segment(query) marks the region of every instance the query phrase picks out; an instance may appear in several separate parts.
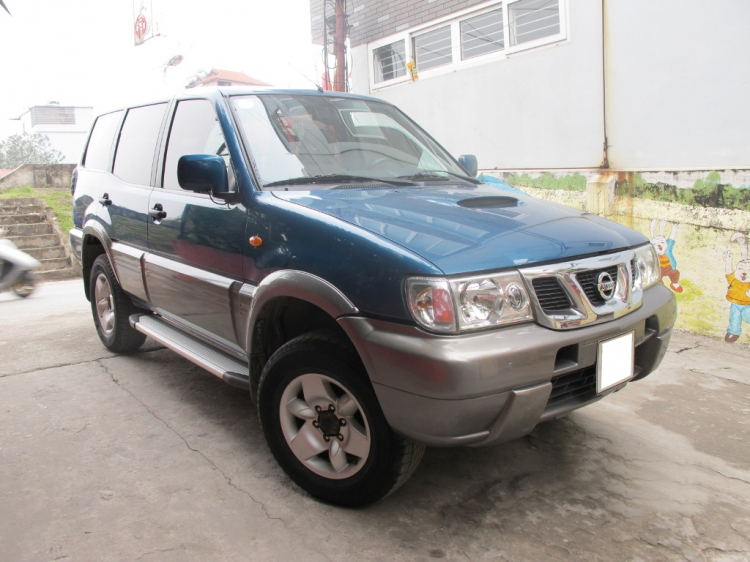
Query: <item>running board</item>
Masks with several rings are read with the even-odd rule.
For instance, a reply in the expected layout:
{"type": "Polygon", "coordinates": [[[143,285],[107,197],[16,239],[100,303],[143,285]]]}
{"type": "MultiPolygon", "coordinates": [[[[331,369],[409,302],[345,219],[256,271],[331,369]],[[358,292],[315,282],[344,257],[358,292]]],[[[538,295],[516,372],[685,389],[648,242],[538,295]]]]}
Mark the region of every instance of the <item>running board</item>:
{"type": "Polygon", "coordinates": [[[150,314],[134,314],[129,317],[130,325],[136,330],[148,336],[233,386],[247,390],[250,388],[249,369],[248,365],[220,351],[200,340],[191,336],[150,314]]]}

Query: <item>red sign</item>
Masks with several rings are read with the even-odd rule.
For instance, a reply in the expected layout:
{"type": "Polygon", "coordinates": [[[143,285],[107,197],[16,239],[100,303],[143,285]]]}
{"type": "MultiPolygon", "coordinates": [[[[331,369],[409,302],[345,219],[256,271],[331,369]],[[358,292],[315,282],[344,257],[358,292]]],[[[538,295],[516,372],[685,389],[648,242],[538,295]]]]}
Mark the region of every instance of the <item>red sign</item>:
{"type": "Polygon", "coordinates": [[[146,19],[142,13],[137,18],[135,22],[135,34],[138,39],[143,38],[146,34],[148,30],[148,24],[146,19]]]}

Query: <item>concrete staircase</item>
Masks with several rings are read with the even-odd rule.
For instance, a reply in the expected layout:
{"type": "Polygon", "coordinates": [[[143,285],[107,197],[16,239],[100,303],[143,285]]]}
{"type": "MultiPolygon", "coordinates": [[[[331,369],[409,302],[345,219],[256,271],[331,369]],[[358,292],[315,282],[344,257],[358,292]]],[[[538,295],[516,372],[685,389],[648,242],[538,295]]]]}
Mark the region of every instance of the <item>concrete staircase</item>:
{"type": "Polygon", "coordinates": [[[0,198],[0,229],[5,231],[4,236],[10,240],[19,248],[39,261],[42,265],[36,272],[39,278],[43,280],[53,280],[73,278],[80,275],[80,267],[72,260],[58,226],[48,219],[44,204],[44,200],[32,198],[14,198],[4,199],[0,198]]]}

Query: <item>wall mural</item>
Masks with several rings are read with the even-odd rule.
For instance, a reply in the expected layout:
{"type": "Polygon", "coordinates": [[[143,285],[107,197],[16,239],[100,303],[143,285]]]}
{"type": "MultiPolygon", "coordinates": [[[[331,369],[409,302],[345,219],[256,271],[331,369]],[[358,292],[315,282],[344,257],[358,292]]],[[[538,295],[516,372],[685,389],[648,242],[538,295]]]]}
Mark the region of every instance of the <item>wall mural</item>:
{"type": "Polygon", "coordinates": [[[489,183],[500,189],[521,189],[529,195],[586,210],[589,192],[602,177],[614,178],[614,187],[609,207],[600,215],[640,231],[648,237],[659,255],[662,283],[675,293],[679,312],[676,328],[721,339],[731,345],[750,345],[750,256],[748,250],[750,222],[750,169],[734,170],[675,172],[626,172],[591,170],[572,171],[564,170],[501,172],[489,171],[481,178],[493,176],[489,183]]]}
{"type": "Polygon", "coordinates": [[[725,261],[725,270],[728,283],[726,298],[731,304],[730,309],[730,320],[725,337],[725,342],[734,343],[742,333],[742,322],[750,324],[750,261],[748,257],[748,245],[747,238],[744,234],[737,232],[731,236],[731,241],[737,243],[740,249],[740,259],[737,263],[736,269],[733,265],[733,254],[730,249],[722,253],[725,261]]]}
{"type": "Polygon", "coordinates": [[[654,246],[657,252],[660,261],[661,275],[660,283],[663,283],[663,278],[668,277],[670,281],[670,288],[677,293],[682,293],[684,290],[680,283],[680,272],[677,268],[677,263],[674,254],[674,249],[676,242],[675,238],[680,224],[673,224],[670,233],[669,238],[665,238],[664,233],[667,222],[665,218],[660,221],[659,235],[656,234],[657,219],[653,219],[650,226],[651,242],[654,246]]]}

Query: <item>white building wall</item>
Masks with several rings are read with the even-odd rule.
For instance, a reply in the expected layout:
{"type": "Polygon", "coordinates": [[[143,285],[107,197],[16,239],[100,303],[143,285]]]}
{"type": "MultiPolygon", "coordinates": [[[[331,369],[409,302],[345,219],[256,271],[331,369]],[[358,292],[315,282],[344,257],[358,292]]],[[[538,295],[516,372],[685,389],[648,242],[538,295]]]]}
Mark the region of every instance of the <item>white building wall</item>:
{"type": "Polygon", "coordinates": [[[79,162],[94,116],[92,107],[75,107],[75,125],[39,124],[32,126],[30,112],[26,112],[20,119],[23,131],[32,134],[38,133],[49,137],[51,148],[61,152],[65,156],[61,163],[71,164],[79,162]]]}
{"type": "Polygon", "coordinates": [[[750,166],[750,2],[731,0],[708,2],[701,0],[643,0],[609,1],[607,5],[607,127],[610,147],[609,158],[611,167],[626,169],[718,169],[750,166]]]}
{"type": "Polygon", "coordinates": [[[368,52],[366,44],[352,49],[352,91],[382,98],[398,105],[437,138],[453,155],[472,153],[478,156],[480,169],[534,170],[598,168],[602,164],[604,136],[603,49],[602,6],[606,16],[606,120],[609,168],[623,170],[686,170],[750,168],[750,115],[748,100],[750,83],[750,2],[687,0],[677,3],[672,0],[567,0],[567,41],[530,51],[520,52],[498,61],[437,76],[422,73],[420,80],[371,90],[368,75],[368,52]]]}
{"type": "Polygon", "coordinates": [[[600,0],[573,0],[568,3],[568,39],[560,43],[514,54],[505,59],[437,76],[420,75],[420,80],[370,91],[367,74],[368,53],[365,45],[352,49],[353,64],[352,83],[354,92],[370,94],[396,104],[425,128],[454,155],[469,153],[477,155],[480,169],[586,168],[599,166],[603,156],[602,33],[600,0]]]}

